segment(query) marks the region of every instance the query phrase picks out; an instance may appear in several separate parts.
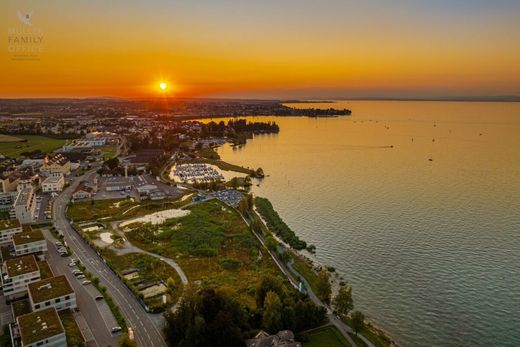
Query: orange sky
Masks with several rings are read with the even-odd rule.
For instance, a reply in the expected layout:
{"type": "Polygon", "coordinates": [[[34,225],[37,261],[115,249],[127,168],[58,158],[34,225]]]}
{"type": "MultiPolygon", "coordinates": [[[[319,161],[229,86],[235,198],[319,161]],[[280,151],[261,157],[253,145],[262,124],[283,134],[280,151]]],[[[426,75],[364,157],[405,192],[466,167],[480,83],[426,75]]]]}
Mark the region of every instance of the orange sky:
{"type": "Polygon", "coordinates": [[[0,5],[0,22],[4,26],[5,44],[0,53],[0,97],[115,96],[149,96],[157,94],[159,80],[169,81],[171,95],[188,96],[267,97],[323,97],[395,96],[406,97],[483,95],[520,95],[520,6],[511,1],[499,0],[491,6],[480,0],[462,1],[455,7],[445,0],[394,1],[391,7],[386,1],[335,1],[316,2],[288,0],[284,2],[224,1],[218,2],[206,0],[182,4],[166,1],[71,1],[11,1],[0,5]],[[12,44],[14,37],[26,36],[27,30],[42,38],[41,50],[31,61],[21,60],[11,49],[28,46],[12,44]],[[18,10],[22,14],[32,13],[29,26],[18,19],[18,10]]]}

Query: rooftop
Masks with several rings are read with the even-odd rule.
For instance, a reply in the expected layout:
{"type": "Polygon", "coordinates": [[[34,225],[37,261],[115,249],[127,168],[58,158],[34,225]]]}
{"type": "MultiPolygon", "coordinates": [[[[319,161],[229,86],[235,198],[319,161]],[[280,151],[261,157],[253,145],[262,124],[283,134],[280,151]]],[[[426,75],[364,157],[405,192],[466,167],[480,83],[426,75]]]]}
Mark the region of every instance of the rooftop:
{"type": "Polygon", "coordinates": [[[29,293],[34,303],[38,303],[53,299],[59,297],[75,293],[65,275],[60,275],[62,276],[53,277],[29,284],[28,287],[29,293]]]}
{"type": "Polygon", "coordinates": [[[33,192],[33,188],[31,187],[27,187],[25,188],[24,188],[20,191],[16,200],[15,203],[16,206],[22,206],[27,205],[27,203],[32,196],[33,192]]]}
{"type": "Polygon", "coordinates": [[[6,270],[9,277],[13,277],[28,273],[34,272],[39,270],[35,257],[32,255],[23,256],[11,259],[5,261],[6,270]]]}
{"type": "Polygon", "coordinates": [[[4,230],[14,228],[20,227],[20,224],[18,220],[16,219],[7,219],[5,220],[0,220],[0,230],[4,230]]]}
{"type": "Polygon", "coordinates": [[[65,157],[60,154],[58,154],[53,157],[54,158],[49,159],[46,165],[51,165],[56,164],[62,166],[66,164],[66,163],[70,161],[65,157]]]}
{"type": "Polygon", "coordinates": [[[59,182],[59,181],[63,179],[63,176],[61,175],[59,176],[50,176],[46,178],[43,182],[43,184],[55,184],[59,182]]]}
{"type": "Polygon", "coordinates": [[[51,337],[65,332],[60,319],[56,310],[52,307],[47,309],[23,315],[17,318],[20,333],[22,342],[25,345],[31,344],[51,337]]]}
{"type": "Polygon", "coordinates": [[[35,229],[37,230],[24,231],[13,235],[13,241],[14,245],[21,245],[30,243],[38,241],[44,240],[44,237],[42,233],[39,229],[35,229]]]}

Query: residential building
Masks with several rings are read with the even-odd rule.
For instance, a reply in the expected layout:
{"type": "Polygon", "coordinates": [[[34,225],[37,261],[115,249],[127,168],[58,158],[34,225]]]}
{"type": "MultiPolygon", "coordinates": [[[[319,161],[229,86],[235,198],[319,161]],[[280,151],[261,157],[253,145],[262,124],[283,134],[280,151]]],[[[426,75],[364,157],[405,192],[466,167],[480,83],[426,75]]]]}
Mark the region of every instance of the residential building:
{"type": "Polygon", "coordinates": [[[87,184],[88,183],[83,181],[78,185],[72,195],[72,198],[75,200],[87,199],[91,198],[96,191],[96,189],[89,185],[87,184]]]}
{"type": "Polygon", "coordinates": [[[302,343],[294,341],[294,335],[292,331],[287,330],[281,331],[274,335],[270,335],[264,331],[261,330],[254,338],[246,341],[246,346],[249,347],[302,347],[302,343]]]}
{"type": "Polygon", "coordinates": [[[34,312],[20,316],[16,319],[22,347],[66,347],[67,345],[65,330],[56,309],[51,307],[44,310],[34,312]]]}
{"type": "Polygon", "coordinates": [[[63,189],[65,185],[65,180],[63,174],[60,174],[56,175],[52,175],[46,178],[42,183],[42,190],[44,193],[55,192],[61,192],[63,189]]]}
{"type": "Polygon", "coordinates": [[[22,227],[17,219],[12,219],[8,220],[0,220],[0,244],[6,243],[10,243],[14,234],[23,232],[22,231],[22,227]]]}
{"type": "Polygon", "coordinates": [[[72,309],[76,307],[76,296],[70,284],[65,275],[60,275],[62,276],[53,277],[32,283],[28,286],[29,298],[32,310],[37,311],[47,309],[48,307],[52,307],[59,311],[67,309],[72,309]]]}
{"type": "Polygon", "coordinates": [[[35,198],[34,189],[32,186],[28,186],[19,190],[14,205],[15,215],[21,224],[26,224],[33,223],[35,219],[36,213],[35,214],[36,206],[36,202],[35,198]]]}
{"type": "Polygon", "coordinates": [[[66,175],[70,174],[71,170],[71,162],[67,158],[60,154],[58,154],[51,158],[45,157],[44,163],[40,169],[40,173],[41,173],[45,176],[49,176],[61,174],[66,175]]]}
{"type": "Polygon", "coordinates": [[[16,256],[18,256],[36,253],[43,252],[47,252],[47,243],[41,231],[29,229],[22,232],[16,234],[12,236],[12,240],[15,251],[16,256]]]}
{"type": "Polygon", "coordinates": [[[11,191],[13,192],[0,193],[0,212],[9,212],[10,216],[10,218],[14,218],[14,202],[18,193],[17,191],[11,191]]]}
{"type": "Polygon", "coordinates": [[[34,256],[32,255],[24,256],[6,260],[2,267],[2,277],[1,277],[3,292],[6,297],[10,299],[22,296],[26,294],[28,284],[39,281],[41,279],[38,265],[34,256]]]}
{"type": "Polygon", "coordinates": [[[6,177],[0,177],[0,193],[4,193],[16,191],[16,187],[17,187],[19,181],[19,177],[15,174],[11,174],[6,177]]]}

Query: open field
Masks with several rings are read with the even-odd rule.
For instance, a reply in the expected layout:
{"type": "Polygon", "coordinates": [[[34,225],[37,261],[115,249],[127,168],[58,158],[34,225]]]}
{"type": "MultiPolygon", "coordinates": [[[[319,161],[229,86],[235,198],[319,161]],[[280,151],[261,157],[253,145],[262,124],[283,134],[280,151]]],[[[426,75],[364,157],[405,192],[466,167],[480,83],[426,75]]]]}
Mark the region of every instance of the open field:
{"type": "Polygon", "coordinates": [[[263,275],[268,273],[279,275],[277,269],[269,256],[262,250],[237,212],[218,201],[214,200],[191,206],[189,215],[180,218],[167,220],[163,225],[140,224],[128,226],[132,229],[126,233],[130,241],[140,248],[174,259],[183,269],[192,284],[201,286],[220,289],[228,293],[250,307],[254,307],[256,286],[263,275]]]}
{"type": "Polygon", "coordinates": [[[330,347],[349,347],[350,345],[348,342],[334,326],[328,326],[326,327],[320,328],[308,333],[309,340],[303,343],[303,347],[321,347],[325,346],[330,347]]]}
{"type": "Polygon", "coordinates": [[[20,155],[25,152],[31,152],[39,150],[42,152],[50,152],[62,146],[65,142],[65,140],[52,138],[43,136],[33,135],[20,135],[16,136],[24,140],[24,142],[0,142],[0,154],[11,157],[15,157],[20,155]]]}
{"type": "Polygon", "coordinates": [[[130,198],[124,198],[122,199],[96,200],[93,202],[90,200],[86,201],[76,202],[70,206],[67,212],[68,216],[72,218],[75,223],[89,221],[99,221],[105,223],[112,221],[128,219],[167,209],[177,208],[187,203],[178,198],[174,199],[166,199],[158,201],[146,200],[141,202],[135,201],[130,198]]]}
{"type": "Polygon", "coordinates": [[[0,143],[18,142],[23,141],[23,139],[18,137],[13,136],[4,134],[0,134],[0,143]]]}
{"type": "Polygon", "coordinates": [[[98,148],[101,152],[105,160],[113,158],[116,154],[117,153],[117,149],[115,145],[107,145],[99,147],[98,148]]]}

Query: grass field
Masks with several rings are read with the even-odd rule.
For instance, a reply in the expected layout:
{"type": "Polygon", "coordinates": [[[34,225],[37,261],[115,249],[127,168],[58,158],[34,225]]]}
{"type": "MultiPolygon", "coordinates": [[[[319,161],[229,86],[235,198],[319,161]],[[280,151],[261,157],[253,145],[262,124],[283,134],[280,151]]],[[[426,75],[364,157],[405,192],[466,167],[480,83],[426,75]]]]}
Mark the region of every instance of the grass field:
{"type": "Polygon", "coordinates": [[[103,156],[104,160],[110,159],[114,157],[115,156],[117,151],[117,147],[114,145],[108,145],[99,147],[98,148],[101,152],[103,156]]]}
{"type": "Polygon", "coordinates": [[[163,225],[153,226],[149,224],[136,226],[127,235],[130,241],[140,248],[174,259],[183,269],[192,284],[223,290],[236,298],[244,304],[254,308],[256,287],[263,275],[269,273],[280,276],[277,269],[269,256],[263,251],[237,212],[218,201],[214,200],[191,206],[189,215],[176,219],[167,220],[163,225]]]}
{"type": "Polygon", "coordinates": [[[56,149],[62,146],[66,141],[62,139],[58,139],[35,135],[19,135],[18,137],[27,141],[21,142],[0,142],[0,154],[10,157],[16,157],[20,155],[25,152],[30,152],[38,150],[42,152],[51,152],[56,149]]]}
{"type": "Polygon", "coordinates": [[[349,343],[334,326],[328,326],[323,328],[317,329],[311,332],[307,333],[309,340],[303,343],[303,347],[325,347],[323,346],[332,347],[347,347],[351,346],[349,343]]]}
{"type": "Polygon", "coordinates": [[[292,265],[294,269],[304,277],[310,285],[314,293],[317,289],[317,285],[318,278],[316,273],[309,264],[302,259],[297,255],[291,252],[291,256],[294,261],[292,265]]]}
{"type": "Polygon", "coordinates": [[[134,201],[128,197],[123,199],[97,200],[93,202],[91,200],[78,202],[71,205],[67,211],[68,216],[72,218],[75,223],[89,221],[100,221],[106,223],[112,221],[128,219],[166,209],[177,208],[187,202],[181,202],[179,198],[173,199],[168,199],[157,201],[147,200],[140,202],[134,201]]]}

